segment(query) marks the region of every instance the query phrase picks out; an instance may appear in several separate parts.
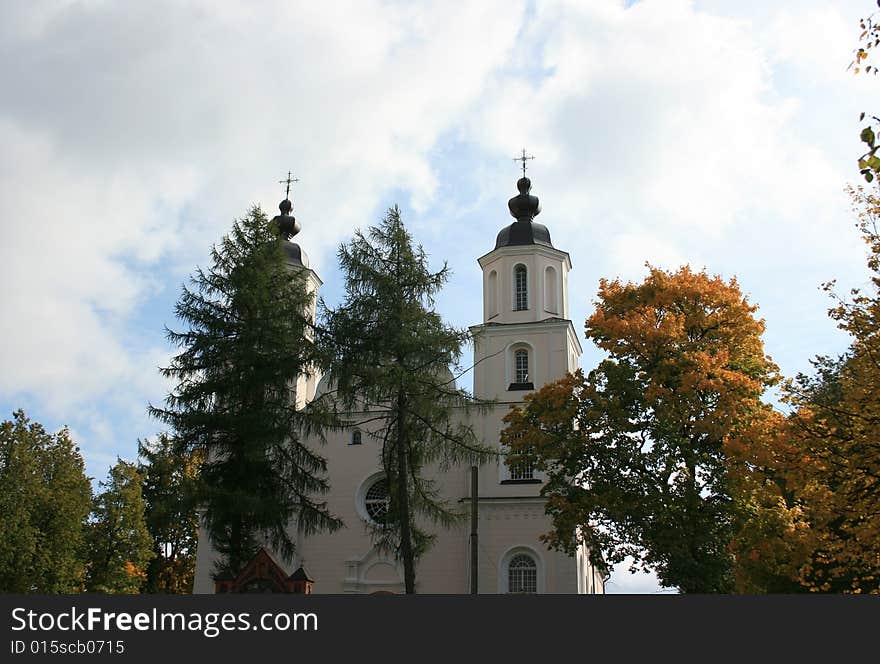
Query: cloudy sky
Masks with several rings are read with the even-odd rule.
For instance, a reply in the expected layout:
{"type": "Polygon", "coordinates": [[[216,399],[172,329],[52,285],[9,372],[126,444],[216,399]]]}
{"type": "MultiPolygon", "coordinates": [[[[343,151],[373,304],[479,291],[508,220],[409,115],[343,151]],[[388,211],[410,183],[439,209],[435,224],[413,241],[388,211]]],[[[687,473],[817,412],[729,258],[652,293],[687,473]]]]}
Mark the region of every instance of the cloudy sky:
{"type": "MultiPolygon", "coordinates": [[[[511,158],[523,147],[536,156],[529,171],[555,245],[572,254],[572,316],[580,330],[602,277],[642,278],[645,261],[669,269],[684,263],[737,279],[767,322],[766,347],[787,376],[809,368],[810,356],[842,351],[847,342],[825,315],[830,302],[817,286],[834,277],[842,290],[865,284],[867,272],[843,186],[857,180],[859,111],[877,111],[877,81],[846,72],[859,32],[857,19],[871,12],[874,1],[584,0],[577,2],[323,2],[16,0],[0,4],[0,290],[0,406],[4,420],[18,407],[52,429],[68,424],[83,451],[90,475],[100,479],[117,456],[134,457],[137,439],[154,435],[161,427],[144,414],[147,402],[160,403],[168,388],[156,371],[172,353],[162,334],[184,279],[252,202],[272,212],[284,193],[277,183],[290,169],[300,178],[293,195],[301,242],[325,282],[323,297],[333,304],[340,295],[334,248],[395,204],[436,265],[447,259],[454,274],[438,305],[449,321],[464,326],[481,320],[477,257],[492,248],[496,232],[510,221],[506,207],[519,171],[511,158]]],[[[655,591],[652,578],[615,573],[608,591],[655,591]]],[[[599,355],[589,346],[581,366],[593,367],[599,355]]]]}

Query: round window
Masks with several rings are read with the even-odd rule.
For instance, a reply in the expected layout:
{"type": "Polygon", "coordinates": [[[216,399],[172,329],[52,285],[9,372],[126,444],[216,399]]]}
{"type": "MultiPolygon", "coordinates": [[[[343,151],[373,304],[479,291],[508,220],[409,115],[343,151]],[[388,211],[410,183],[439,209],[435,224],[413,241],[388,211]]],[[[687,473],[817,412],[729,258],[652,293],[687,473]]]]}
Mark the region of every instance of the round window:
{"type": "Polygon", "coordinates": [[[387,518],[390,502],[390,498],[387,481],[384,477],[377,480],[369,487],[364,495],[364,506],[367,514],[372,521],[378,524],[384,524],[387,518]]]}

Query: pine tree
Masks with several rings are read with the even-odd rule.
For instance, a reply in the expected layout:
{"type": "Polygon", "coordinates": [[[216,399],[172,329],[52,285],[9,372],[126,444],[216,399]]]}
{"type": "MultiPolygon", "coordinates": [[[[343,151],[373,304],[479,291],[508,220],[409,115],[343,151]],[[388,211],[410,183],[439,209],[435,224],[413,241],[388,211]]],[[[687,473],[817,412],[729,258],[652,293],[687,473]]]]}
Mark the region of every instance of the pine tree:
{"type": "Polygon", "coordinates": [[[462,516],[439,495],[435,482],[425,472],[433,464],[444,469],[459,463],[481,463],[492,453],[478,441],[462,417],[473,404],[468,395],[456,387],[449,368],[458,361],[467,333],[444,324],[433,308],[434,297],[448,278],[448,267],[431,273],[423,248],[415,247],[396,206],[389,209],[382,223],[363,234],[359,230],[349,244],[340,246],[338,254],[345,281],[346,301],[335,311],[324,306],[321,346],[332,351],[328,366],[340,405],[363,412],[363,420],[379,424],[371,436],[380,444],[380,460],[391,500],[384,522],[373,526],[372,533],[378,545],[393,552],[403,564],[406,593],[415,592],[415,561],[429,547],[433,537],[420,523],[419,517],[446,526],[462,516]]]}
{"type": "Polygon", "coordinates": [[[72,443],[67,428],[51,435],[38,423],[30,421],[22,410],[14,412],[14,420],[0,423],[0,554],[0,593],[78,593],[82,588],[86,557],[83,533],[91,502],[91,485],[84,472],[84,464],[78,448],[72,443]]]}
{"type": "Polygon", "coordinates": [[[91,522],[88,527],[89,561],[87,580],[87,590],[91,592],[108,593],[138,593],[146,576],[146,567],[153,555],[153,541],[147,528],[145,517],[145,505],[141,488],[142,478],[135,464],[119,459],[110,470],[108,479],[99,484],[104,489],[94,500],[91,522]]]}
{"type": "Polygon", "coordinates": [[[192,591],[194,570],[198,538],[198,524],[196,496],[199,459],[196,454],[181,455],[176,452],[173,439],[166,434],[160,434],[154,443],[148,440],[139,442],[139,470],[143,479],[143,493],[146,509],[146,522],[153,541],[154,557],[149,564],[144,589],[148,593],[188,593],[192,591]]]}
{"type": "Polygon", "coordinates": [[[312,432],[320,433],[333,422],[315,406],[296,409],[294,394],[297,377],[311,372],[315,358],[309,314],[312,304],[304,273],[287,266],[278,228],[254,205],[211,252],[212,266],[207,270],[197,269],[177,302],[176,314],[189,328],[183,332],[167,331],[168,339],[182,350],[161,373],[177,381],[177,388],[166,398],[166,408],[151,407],[152,414],[172,427],[179,453],[202,455],[199,496],[204,512],[204,521],[220,559],[217,571],[238,572],[265,542],[286,561],[292,557],[295,544],[288,529],[292,521],[303,534],[338,528],[341,524],[317,498],[328,490],[325,459],[300,440],[302,435],[312,432]]]}

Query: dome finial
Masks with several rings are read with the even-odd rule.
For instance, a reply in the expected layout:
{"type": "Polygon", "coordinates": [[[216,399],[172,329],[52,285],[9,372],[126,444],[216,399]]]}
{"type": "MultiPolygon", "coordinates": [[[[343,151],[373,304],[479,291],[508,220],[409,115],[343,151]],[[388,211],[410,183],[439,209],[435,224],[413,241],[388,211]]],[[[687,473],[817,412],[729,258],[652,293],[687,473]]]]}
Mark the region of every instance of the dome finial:
{"type": "Polygon", "coordinates": [[[526,164],[527,160],[533,160],[535,156],[531,155],[527,155],[525,148],[523,148],[521,152],[521,156],[512,159],[515,161],[518,161],[522,162],[522,166],[523,178],[526,178],[526,164]]]}
{"type": "Polygon", "coordinates": [[[278,231],[280,236],[288,240],[294,236],[301,230],[301,226],[291,214],[293,207],[290,197],[290,187],[292,183],[300,181],[299,179],[291,176],[291,172],[289,171],[286,179],[278,182],[281,184],[286,184],[286,197],[279,205],[280,215],[276,216],[273,220],[277,225],[278,231]]]}
{"type": "Polygon", "coordinates": [[[523,175],[517,182],[517,188],[520,194],[510,199],[508,205],[511,214],[519,222],[524,222],[529,223],[541,210],[538,197],[530,195],[531,185],[531,181],[526,175],[527,161],[534,159],[534,155],[528,155],[523,147],[521,155],[513,160],[522,162],[522,171],[523,175]]]}
{"type": "Polygon", "coordinates": [[[294,182],[299,182],[299,179],[295,177],[291,178],[291,171],[288,171],[288,175],[286,179],[278,182],[281,184],[286,184],[286,194],[285,199],[289,201],[290,185],[294,182]]]}

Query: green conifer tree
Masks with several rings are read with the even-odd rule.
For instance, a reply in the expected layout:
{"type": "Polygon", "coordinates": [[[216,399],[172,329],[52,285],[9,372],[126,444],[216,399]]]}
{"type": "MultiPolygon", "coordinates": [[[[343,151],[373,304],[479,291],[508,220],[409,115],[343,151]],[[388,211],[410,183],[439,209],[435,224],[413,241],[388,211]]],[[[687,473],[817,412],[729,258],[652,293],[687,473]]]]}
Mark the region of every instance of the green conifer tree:
{"type": "Polygon", "coordinates": [[[171,426],[181,454],[202,454],[199,495],[204,512],[204,522],[220,558],[217,572],[237,573],[265,542],[286,561],[292,557],[295,544],[288,531],[292,522],[304,534],[339,528],[341,524],[318,498],[328,490],[325,459],[300,440],[305,433],[320,434],[334,422],[316,406],[297,409],[294,396],[296,378],[311,373],[315,357],[309,312],[313,304],[304,273],[287,265],[279,231],[255,205],[211,251],[212,265],[208,270],[197,269],[177,302],[176,314],[189,328],[180,332],[168,330],[167,336],[181,351],[161,373],[178,384],[166,400],[166,408],[151,407],[151,414],[171,426]]]}
{"type": "Polygon", "coordinates": [[[406,593],[415,592],[415,561],[428,547],[433,537],[420,523],[420,518],[447,526],[462,515],[439,495],[435,482],[425,472],[430,466],[444,469],[457,464],[482,463],[492,452],[480,443],[463,417],[474,401],[456,386],[449,367],[457,362],[468,332],[445,325],[433,308],[434,297],[448,278],[447,266],[432,274],[423,248],[414,246],[396,206],[389,210],[381,224],[364,234],[358,231],[350,244],[340,246],[338,257],[344,274],[346,294],[344,303],[334,311],[323,305],[323,322],[320,347],[332,351],[327,364],[340,404],[363,413],[362,421],[379,422],[371,436],[380,443],[380,459],[390,496],[389,508],[383,523],[373,525],[373,535],[379,545],[393,552],[403,564],[406,593]]]}

